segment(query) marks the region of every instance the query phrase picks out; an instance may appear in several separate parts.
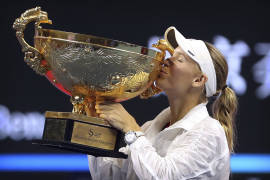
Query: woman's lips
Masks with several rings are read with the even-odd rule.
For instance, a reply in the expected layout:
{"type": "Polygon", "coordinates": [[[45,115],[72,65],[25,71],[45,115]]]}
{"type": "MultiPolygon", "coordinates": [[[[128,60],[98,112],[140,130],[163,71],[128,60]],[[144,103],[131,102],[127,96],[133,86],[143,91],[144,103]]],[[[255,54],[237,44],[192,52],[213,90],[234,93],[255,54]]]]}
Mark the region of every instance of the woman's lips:
{"type": "Polygon", "coordinates": [[[162,71],[159,73],[164,74],[169,74],[166,72],[162,71]]]}
{"type": "Polygon", "coordinates": [[[167,74],[168,74],[165,70],[161,69],[160,72],[160,73],[167,74]]]}
{"type": "Polygon", "coordinates": [[[167,72],[161,69],[159,75],[162,76],[167,76],[169,74],[167,72]]]}

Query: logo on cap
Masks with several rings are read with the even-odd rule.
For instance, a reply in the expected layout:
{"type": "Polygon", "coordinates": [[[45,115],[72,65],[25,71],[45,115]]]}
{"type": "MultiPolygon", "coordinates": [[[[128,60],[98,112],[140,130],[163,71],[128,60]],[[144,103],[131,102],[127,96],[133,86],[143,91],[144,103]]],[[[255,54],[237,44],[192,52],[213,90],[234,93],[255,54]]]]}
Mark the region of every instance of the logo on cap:
{"type": "Polygon", "coordinates": [[[189,50],[188,49],[188,53],[192,55],[192,56],[196,56],[189,50]]]}

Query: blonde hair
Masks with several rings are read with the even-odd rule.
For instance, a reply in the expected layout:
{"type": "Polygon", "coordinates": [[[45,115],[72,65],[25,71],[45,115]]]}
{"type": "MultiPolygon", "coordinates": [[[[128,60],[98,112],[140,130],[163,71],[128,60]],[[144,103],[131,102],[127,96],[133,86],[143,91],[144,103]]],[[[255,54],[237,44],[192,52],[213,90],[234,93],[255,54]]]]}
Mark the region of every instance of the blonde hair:
{"type": "Polygon", "coordinates": [[[228,65],[223,55],[211,44],[207,42],[205,42],[206,45],[209,51],[212,58],[216,73],[217,87],[217,91],[215,95],[217,98],[214,102],[212,106],[212,109],[213,117],[219,121],[224,129],[226,136],[230,152],[234,152],[235,136],[235,115],[237,110],[238,102],[237,98],[234,91],[231,88],[227,87],[226,83],[228,74],[228,65]]]}

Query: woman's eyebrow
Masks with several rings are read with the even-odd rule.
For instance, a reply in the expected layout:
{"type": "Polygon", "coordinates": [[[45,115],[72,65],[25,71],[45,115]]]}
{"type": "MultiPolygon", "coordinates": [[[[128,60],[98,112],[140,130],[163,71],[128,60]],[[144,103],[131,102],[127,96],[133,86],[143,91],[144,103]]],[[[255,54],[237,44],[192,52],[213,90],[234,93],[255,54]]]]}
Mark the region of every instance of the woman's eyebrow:
{"type": "Polygon", "coordinates": [[[177,51],[175,51],[175,56],[178,57],[184,57],[186,60],[186,57],[184,53],[177,51]]]}
{"type": "Polygon", "coordinates": [[[173,51],[178,55],[180,55],[185,56],[185,52],[177,51],[173,51]]]}

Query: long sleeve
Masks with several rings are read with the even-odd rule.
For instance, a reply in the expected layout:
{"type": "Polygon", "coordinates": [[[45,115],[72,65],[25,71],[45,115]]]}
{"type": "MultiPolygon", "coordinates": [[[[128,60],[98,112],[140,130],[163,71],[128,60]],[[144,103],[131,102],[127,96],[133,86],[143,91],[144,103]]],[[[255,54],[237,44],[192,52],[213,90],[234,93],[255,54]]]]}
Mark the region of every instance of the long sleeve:
{"type": "MultiPolygon", "coordinates": [[[[93,180],[117,180],[126,179],[129,174],[127,174],[129,168],[133,168],[129,166],[129,159],[122,159],[106,157],[95,157],[91,155],[88,155],[88,159],[90,172],[93,180]]],[[[152,121],[147,121],[141,128],[143,131],[147,129],[150,125],[152,121]]]]}
{"type": "Polygon", "coordinates": [[[128,160],[124,159],[111,158],[103,157],[95,157],[91,155],[88,155],[89,167],[91,175],[93,180],[118,180],[125,179],[126,175],[125,169],[124,171],[123,169],[123,164],[128,160]]]}
{"type": "MultiPolygon", "coordinates": [[[[153,179],[157,180],[174,179],[180,180],[183,179],[187,179],[197,177],[208,177],[215,176],[215,174],[210,174],[213,172],[224,170],[224,163],[219,163],[225,159],[225,155],[223,155],[223,159],[216,159],[217,155],[216,154],[218,147],[220,139],[216,136],[209,133],[205,133],[189,132],[185,135],[179,136],[182,138],[176,138],[174,148],[167,153],[166,156],[162,157],[156,152],[156,150],[148,140],[143,136],[137,139],[130,147],[130,153],[134,171],[139,178],[139,179],[144,180],[142,179],[149,180],[153,179]]],[[[229,177],[221,177],[221,179],[226,179],[229,177]]]]}

